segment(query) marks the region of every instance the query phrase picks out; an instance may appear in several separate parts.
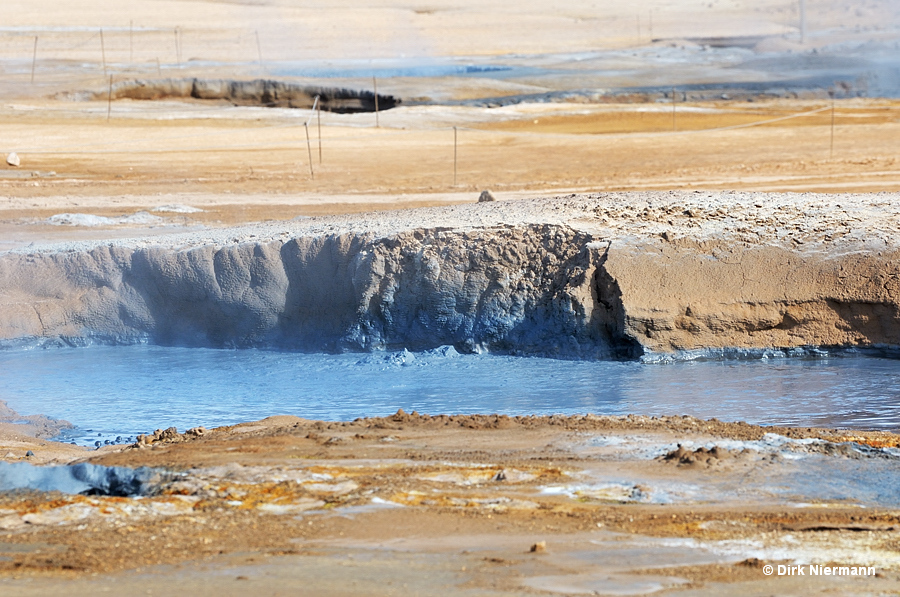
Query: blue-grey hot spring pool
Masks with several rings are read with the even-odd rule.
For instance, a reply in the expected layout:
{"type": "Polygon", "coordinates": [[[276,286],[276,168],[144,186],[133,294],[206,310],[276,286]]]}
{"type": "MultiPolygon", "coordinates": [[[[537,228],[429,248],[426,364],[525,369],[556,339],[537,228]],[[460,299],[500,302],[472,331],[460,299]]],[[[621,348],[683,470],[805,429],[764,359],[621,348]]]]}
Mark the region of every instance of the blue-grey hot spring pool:
{"type": "Polygon", "coordinates": [[[686,415],[760,424],[900,429],[900,362],[889,359],[845,355],[814,358],[775,358],[748,360],[713,360],[652,364],[637,362],[577,361],[490,355],[463,355],[448,347],[422,353],[316,354],[249,349],[231,350],[134,345],[0,351],[0,398],[21,414],[42,414],[70,421],[77,427],[63,438],[83,444],[131,437],[157,428],[232,425],[284,413],[312,419],[343,420],[394,413],[398,408],[432,414],[496,413],[511,414],[595,413],[600,414],[686,415]]]}

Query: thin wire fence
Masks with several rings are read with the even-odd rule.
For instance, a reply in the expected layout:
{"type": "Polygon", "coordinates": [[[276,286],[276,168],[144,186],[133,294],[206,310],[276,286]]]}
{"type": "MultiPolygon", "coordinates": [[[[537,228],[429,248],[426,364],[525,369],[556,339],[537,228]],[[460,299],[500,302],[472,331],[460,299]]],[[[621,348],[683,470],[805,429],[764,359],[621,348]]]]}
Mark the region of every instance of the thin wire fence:
{"type": "MultiPolygon", "coordinates": [[[[270,123],[247,130],[244,126],[221,130],[147,137],[139,139],[107,140],[85,143],[62,144],[41,142],[19,148],[18,152],[39,155],[61,154],[76,151],[80,153],[117,153],[126,152],[140,154],[181,152],[185,153],[250,149],[282,149],[284,145],[264,141],[246,144],[193,145],[185,146],[183,142],[200,139],[233,138],[242,134],[256,136],[280,130],[295,130],[299,140],[304,134],[301,129],[315,118],[315,111],[301,110],[290,122],[270,123]],[[159,149],[147,149],[148,144],[170,143],[171,147],[159,149]]],[[[329,133],[329,143],[339,144],[349,142],[384,140],[394,137],[409,136],[427,132],[463,132],[523,139],[558,139],[585,138],[586,132],[558,133],[535,131],[509,131],[462,126],[420,126],[410,129],[401,129],[355,123],[326,123],[321,126],[329,133]],[[364,134],[348,134],[347,128],[364,129],[364,134]]],[[[735,125],[693,130],[622,133],[607,133],[591,135],[607,139],[620,138],[651,138],[714,133],[763,126],[811,116],[831,110],[831,105],[780,117],[735,125]]],[[[55,115],[77,115],[106,117],[106,108],[95,107],[90,110],[47,110],[55,115]]],[[[190,113],[233,113],[243,108],[203,107],[185,107],[190,113]]],[[[137,124],[141,121],[131,113],[121,115],[127,121],[137,124]]],[[[158,115],[172,111],[170,106],[167,110],[160,109],[158,115]]],[[[147,112],[154,112],[152,104],[147,112]]]]}
{"type": "Polygon", "coordinates": [[[0,61],[32,61],[34,39],[38,38],[37,64],[39,72],[65,68],[65,61],[78,61],[81,69],[102,67],[104,49],[108,63],[122,69],[154,66],[157,59],[168,68],[188,60],[228,62],[258,62],[260,52],[254,31],[170,28],[102,28],[104,48],[101,48],[101,28],[4,28],[0,27],[0,61]]]}
{"type": "MultiPolygon", "coordinates": [[[[482,127],[463,117],[456,123],[446,120],[440,125],[428,124],[425,120],[406,129],[391,127],[397,120],[385,112],[380,120],[364,115],[328,118],[320,124],[316,103],[311,111],[277,108],[276,116],[247,126],[248,107],[201,105],[170,98],[165,101],[132,102],[117,112],[110,82],[109,101],[97,102],[62,107],[58,104],[29,109],[31,114],[60,118],[81,117],[109,120],[116,125],[138,125],[139,121],[208,119],[229,122],[227,130],[197,130],[167,134],[157,130],[125,139],[103,133],[86,141],[66,141],[63,136],[30,139],[19,147],[0,148],[24,155],[146,155],[179,153],[188,154],[243,151],[302,151],[312,163],[312,142],[316,144],[321,164],[323,137],[336,149],[365,144],[389,145],[396,138],[433,132],[433,138],[422,140],[432,152],[448,151],[453,157],[453,170],[458,169],[459,148],[469,142],[468,136],[503,138],[525,143],[539,139],[564,141],[587,136],[603,140],[664,138],[691,135],[722,135],[736,130],[773,125],[797,119],[813,117],[833,109],[831,104],[784,115],[784,108],[746,109],[734,106],[719,112],[725,116],[761,117],[758,121],[706,128],[667,129],[629,132],[558,132],[536,129],[503,130],[489,123],[482,127]],[[316,117],[315,136],[309,129],[316,117]]],[[[52,76],[57,85],[67,77],[82,83],[87,75],[99,77],[106,66],[113,81],[163,74],[176,77],[188,59],[200,64],[206,56],[215,56],[218,64],[236,63],[264,70],[265,58],[258,31],[142,28],[133,26],[110,29],[50,29],[0,28],[0,61],[5,61],[12,77],[29,78],[39,84],[52,76]]],[[[690,106],[672,106],[680,114],[692,115],[690,106]]],[[[834,154],[834,120],[832,116],[831,140],[830,155],[834,154]]],[[[261,104],[251,109],[267,109],[275,104],[261,104]]],[[[195,121],[183,125],[199,128],[195,121]]]]}

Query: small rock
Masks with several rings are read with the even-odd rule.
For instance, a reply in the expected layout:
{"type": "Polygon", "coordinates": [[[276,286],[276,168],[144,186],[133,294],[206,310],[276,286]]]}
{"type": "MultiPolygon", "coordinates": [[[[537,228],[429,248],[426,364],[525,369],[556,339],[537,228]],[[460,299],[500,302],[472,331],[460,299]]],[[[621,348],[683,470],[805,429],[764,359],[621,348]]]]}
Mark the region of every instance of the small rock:
{"type": "Polygon", "coordinates": [[[196,437],[200,437],[207,433],[207,429],[201,426],[197,427],[191,428],[185,432],[185,435],[196,437]]]}
{"type": "Polygon", "coordinates": [[[530,553],[545,553],[547,550],[546,543],[545,541],[541,541],[532,545],[530,549],[530,553]]]}
{"type": "Polygon", "coordinates": [[[495,197],[490,190],[485,190],[481,192],[477,202],[489,202],[496,201],[495,197]]]}
{"type": "Polygon", "coordinates": [[[170,427],[164,430],[156,430],[154,433],[154,437],[159,441],[166,441],[177,440],[180,435],[178,432],[176,427],[170,427]]]}
{"type": "Polygon", "coordinates": [[[33,451],[32,450],[28,450],[25,455],[27,457],[34,457],[35,455],[33,451]]]}
{"type": "Polygon", "coordinates": [[[12,152],[7,155],[6,161],[8,165],[16,167],[20,166],[21,162],[20,158],[16,152],[12,152]]]}

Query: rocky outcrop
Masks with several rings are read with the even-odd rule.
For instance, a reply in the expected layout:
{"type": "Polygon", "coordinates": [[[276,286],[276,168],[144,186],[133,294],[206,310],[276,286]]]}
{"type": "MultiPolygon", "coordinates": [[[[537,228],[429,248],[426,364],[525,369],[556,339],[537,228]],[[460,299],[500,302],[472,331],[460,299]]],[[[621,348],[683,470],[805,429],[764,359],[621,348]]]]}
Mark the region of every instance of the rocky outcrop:
{"type": "MultiPolygon", "coordinates": [[[[791,199],[728,198],[736,203],[726,210],[705,202],[685,204],[685,196],[656,195],[648,206],[601,197],[537,202],[495,202],[354,219],[311,220],[287,231],[249,235],[226,230],[207,239],[159,238],[155,241],[11,252],[0,255],[0,338],[5,341],[122,342],[146,341],[193,346],[269,346],[328,351],[394,349],[421,350],[449,344],[462,351],[491,351],[572,358],[633,358],[646,353],[811,347],[900,346],[900,251],[889,226],[882,229],[847,224],[842,228],[807,206],[805,219],[791,212],[791,199]],[[786,224],[807,232],[785,237],[786,224]],[[433,226],[438,221],[455,222],[453,227],[433,226]]],[[[892,203],[875,195],[856,212],[883,223],[892,203]]],[[[863,220],[843,210],[837,222],[863,220]]]]}

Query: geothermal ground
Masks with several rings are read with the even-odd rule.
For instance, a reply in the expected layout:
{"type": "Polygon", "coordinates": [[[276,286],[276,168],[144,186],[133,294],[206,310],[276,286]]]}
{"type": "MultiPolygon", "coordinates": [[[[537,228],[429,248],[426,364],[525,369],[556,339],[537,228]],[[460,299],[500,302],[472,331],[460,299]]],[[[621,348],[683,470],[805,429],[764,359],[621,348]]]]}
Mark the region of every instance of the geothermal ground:
{"type": "MultiPolygon", "coordinates": [[[[804,30],[794,1],[641,2],[599,9],[592,2],[495,4],[480,2],[308,6],[297,2],[82,1],[6,3],[0,37],[0,151],[10,159],[0,167],[0,341],[5,350],[101,342],[364,351],[438,348],[574,358],[667,359],[800,354],[831,346],[894,356],[900,341],[900,163],[900,85],[896,2],[809,2],[804,30]],[[352,113],[328,111],[334,97],[353,98],[352,113]],[[498,201],[475,203],[486,188],[498,201]]],[[[198,595],[559,595],[883,594],[900,592],[897,435],[882,432],[764,427],[683,417],[526,416],[407,414],[339,422],[281,416],[218,429],[162,430],[129,444],[90,449],[52,441],[67,423],[6,407],[0,387],[0,487],[32,487],[0,493],[0,589],[3,595],[193,592],[198,595]],[[146,469],[140,490],[105,496],[122,469],[31,469],[75,463],[146,469]],[[809,575],[810,565],[857,571],[856,575],[809,575]],[[807,574],[778,575],[779,567],[803,567],[807,574]],[[75,471],[96,471],[88,487],[75,471]]]]}
{"type": "MultiPolygon", "coordinates": [[[[400,412],[391,417],[335,424],[283,417],[211,431],[159,432],[126,449],[103,448],[90,462],[111,466],[148,466],[167,472],[137,498],[34,493],[8,494],[0,500],[0,585],[8,595],[85,595],[117,590],[153,594],[179,587],[205,595],[236,595],[249,590],[274,595],[302,590],[321,595],[374,594],[520,595],[525,594],[623,594],[732,595],[837,593],[880,594],[897,590],[896,510],[871,499],[880,492],[890,504],[894,435],[760,427],[680,417],[585,417],[425,416],[400,412]],[[870,576],[767,577],[764,566],[798,562],[875,567],[870,576]],[[823,501],[824,486],[841,488],[823,501]]],[[[83,453],[33,441],[35,464],[83,458],[83,453]]]]}
{"type": "MultiPolygon", "coordinates": [[[[115,590],[162,592],[177,584],[203,594],[284,593],[303,586],[318,594],[628,594],[743,595],[830,592],[876,594],[897,590],[897,436],[889,433],[760,427],[681,417],[595,417],[421,416],[417,413],[348,422],[315,422],[285,416],[211,431],[160,431],[129,446],[105,446],[96,451],[46,440],[64,423],[5,412],[0,445],[7,466],[58,465],[74,462],[153,469],[156,480],[137,497],[30,491],[7,493],[0,502],[0,581],[6,595],[90,594],[115,590]],[[766,566],[814,566],[867,572],[867,576],[768,576],[766,566]]],[[[149,341],[205,346],[303,344],[306,349],[359,350],[451,344],[459,348],[594,358],[677,358],[840,346],[891,352],[897,346],[896,194],[838,195],[679,191],[629,193],[518,200],[304,219],[120,239],[19,244],[1,256],[5,342],[12,346],[149,341]]],[[[29,469],[6,468],[7,483],[32,475],[29,469]]],[[[30,487],[52,490],[55,486],[33,481],[30,487]]]]}

